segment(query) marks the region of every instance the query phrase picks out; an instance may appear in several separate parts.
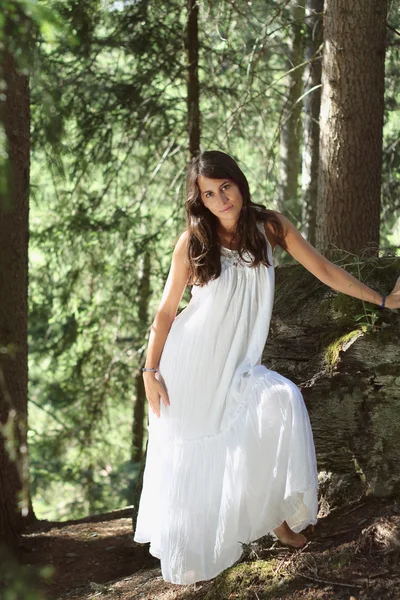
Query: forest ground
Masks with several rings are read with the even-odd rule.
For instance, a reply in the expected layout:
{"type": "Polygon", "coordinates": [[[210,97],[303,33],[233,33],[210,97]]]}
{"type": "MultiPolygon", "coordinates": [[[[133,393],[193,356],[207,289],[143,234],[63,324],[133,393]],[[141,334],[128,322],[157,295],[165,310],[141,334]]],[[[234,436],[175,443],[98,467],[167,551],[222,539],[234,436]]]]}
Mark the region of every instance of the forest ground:
{"type": "Polygon", "coordinates": [[[149,555],[148,544],[136,544],[132,538],[131,508],[74,521],[54,523],[41,520],[23,536],[20,549],[22,560],[36,574],[39,566],[52,565],[55,570],[50,581],[40,581],[46,600],[201,600],[268,600],[278,598],[288,600],[400,600],[400,498],[365,498],[344,507],[325,511],[326,515],[319,518],[318,524],[305,530],[309,543],[301,550],[292,550],[266,536],[257,542],[245,546],[240,560],[213,580],[185,586],[166,583],[162,579],[159,560],[149,555]]]}

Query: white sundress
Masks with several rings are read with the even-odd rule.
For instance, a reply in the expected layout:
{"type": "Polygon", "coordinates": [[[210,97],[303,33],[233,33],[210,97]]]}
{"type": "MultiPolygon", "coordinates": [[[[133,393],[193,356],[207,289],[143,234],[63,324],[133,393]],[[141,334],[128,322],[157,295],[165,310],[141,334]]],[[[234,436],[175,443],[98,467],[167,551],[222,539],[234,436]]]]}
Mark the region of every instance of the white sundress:
{"type": "Polygon", "coordinates": [[[261,263],[254,269],[241,260],[238,252],[221,247],[221,276],[202,287],[193,285],[188,306],[177,315],[168,334],[159,363],[158,377],[168,392],[170,407],[160,403],[160,419],[149,408],[148,447],[134,541],[141,543],[150,542],[150,553],[160,559],[163,580],[176,584],[187,584],[212,579],[239,559],[242,553],[241,543],[248,543],[270,533],[285,520],[296,533],[317,522],[318,504],[318,475],[313,437],[307,410],[300,390],[292,381],[261,364],[262,353],[267,339],[273,305],[275,275],[272,263],[272,250],[261,221],[257,223],[267,242],[270,268],[261,263]]]}

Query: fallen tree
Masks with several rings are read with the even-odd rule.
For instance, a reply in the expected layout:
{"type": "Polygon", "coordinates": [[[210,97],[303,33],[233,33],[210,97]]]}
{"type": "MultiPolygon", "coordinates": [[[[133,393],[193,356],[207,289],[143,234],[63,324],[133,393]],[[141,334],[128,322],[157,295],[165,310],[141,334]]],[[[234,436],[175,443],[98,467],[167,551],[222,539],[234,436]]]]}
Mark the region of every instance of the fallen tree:
{"type": "MultiPolygon", "coordinates": [[[[269,335],[263,355],[263,364],[294,381],[301,390],[308,409],[313,430],[320,478],[320,493],[334,506],[367,494],[387,496],[400,492],[400,314],[337,292],[322,283],[300,265],[277,267],[274,311],[269,335]]],[[[341,265],[361,281],[377,291],[390,292],[400,272],[400,259],[395,257],[379,258],[343,260],[341,265]]]]}

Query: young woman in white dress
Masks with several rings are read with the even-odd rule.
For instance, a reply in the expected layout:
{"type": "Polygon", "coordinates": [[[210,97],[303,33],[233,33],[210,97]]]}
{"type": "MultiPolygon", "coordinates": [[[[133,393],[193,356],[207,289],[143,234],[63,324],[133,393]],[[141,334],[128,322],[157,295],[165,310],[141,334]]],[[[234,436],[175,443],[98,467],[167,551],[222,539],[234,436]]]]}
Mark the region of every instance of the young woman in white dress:
{"type": "Polygon", "coordinates": [[[314,447],[308,417],[300,391],[291,381],[261,365],[261,355],[268,333],[274,286],[272,251],[277,244],[326,285],[342,293],[391,309],[400,308],[400,277],[391,293],[385,297],[321,255],[283,214],[252,203],[246,178],[233,158],[219,151],[208,151],[193,160],[187,173],[186,228],[177,241],[163,294],[151,328],[143,377],[149,408],[149,444],[134,541],[151,543],[150,552],[160,558],[164,580],[176,583],[188,583],[211,578],[230,565],[240,554],[238,535],[243,543],[270,531],[285,545],[301,549],[308,540],[299,530],[316,522],[317,504],[317,475],[314,447]],[[177,310],[187,284],[193,285],[190,304],[176,317],[177,310]],[[256,258],[254,265],[242,261],[256,258]]]}

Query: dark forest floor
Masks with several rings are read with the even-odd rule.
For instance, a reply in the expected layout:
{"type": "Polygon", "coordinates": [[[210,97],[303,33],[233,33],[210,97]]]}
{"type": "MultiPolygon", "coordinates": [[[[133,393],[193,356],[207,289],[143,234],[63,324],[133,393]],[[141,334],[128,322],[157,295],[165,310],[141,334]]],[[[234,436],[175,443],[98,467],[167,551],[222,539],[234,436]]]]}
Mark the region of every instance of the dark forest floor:
{"type": "Polygon", "coordinates": [[[54,571],[50,580],[41,582],[44,599],[49,600],[174,600],[265,600],[282,598],[288,600],[400,600],[400,498],[385,499],[365,498],[348,506],[330,511],[315,527],[304,531],[310,542],[301,550],[292,550],[281,545],[268,536],[246,547],[240,561],[211,581],[184,586],[165,583],[162,578],[159,561],[149,554],[147,545],[136,544],[132,538],[131,509],[64,523],[39,522],[24,535],[21,544],[21,559],[31,572],[37,573],[40,566],[52,565],[54,571]]]}

